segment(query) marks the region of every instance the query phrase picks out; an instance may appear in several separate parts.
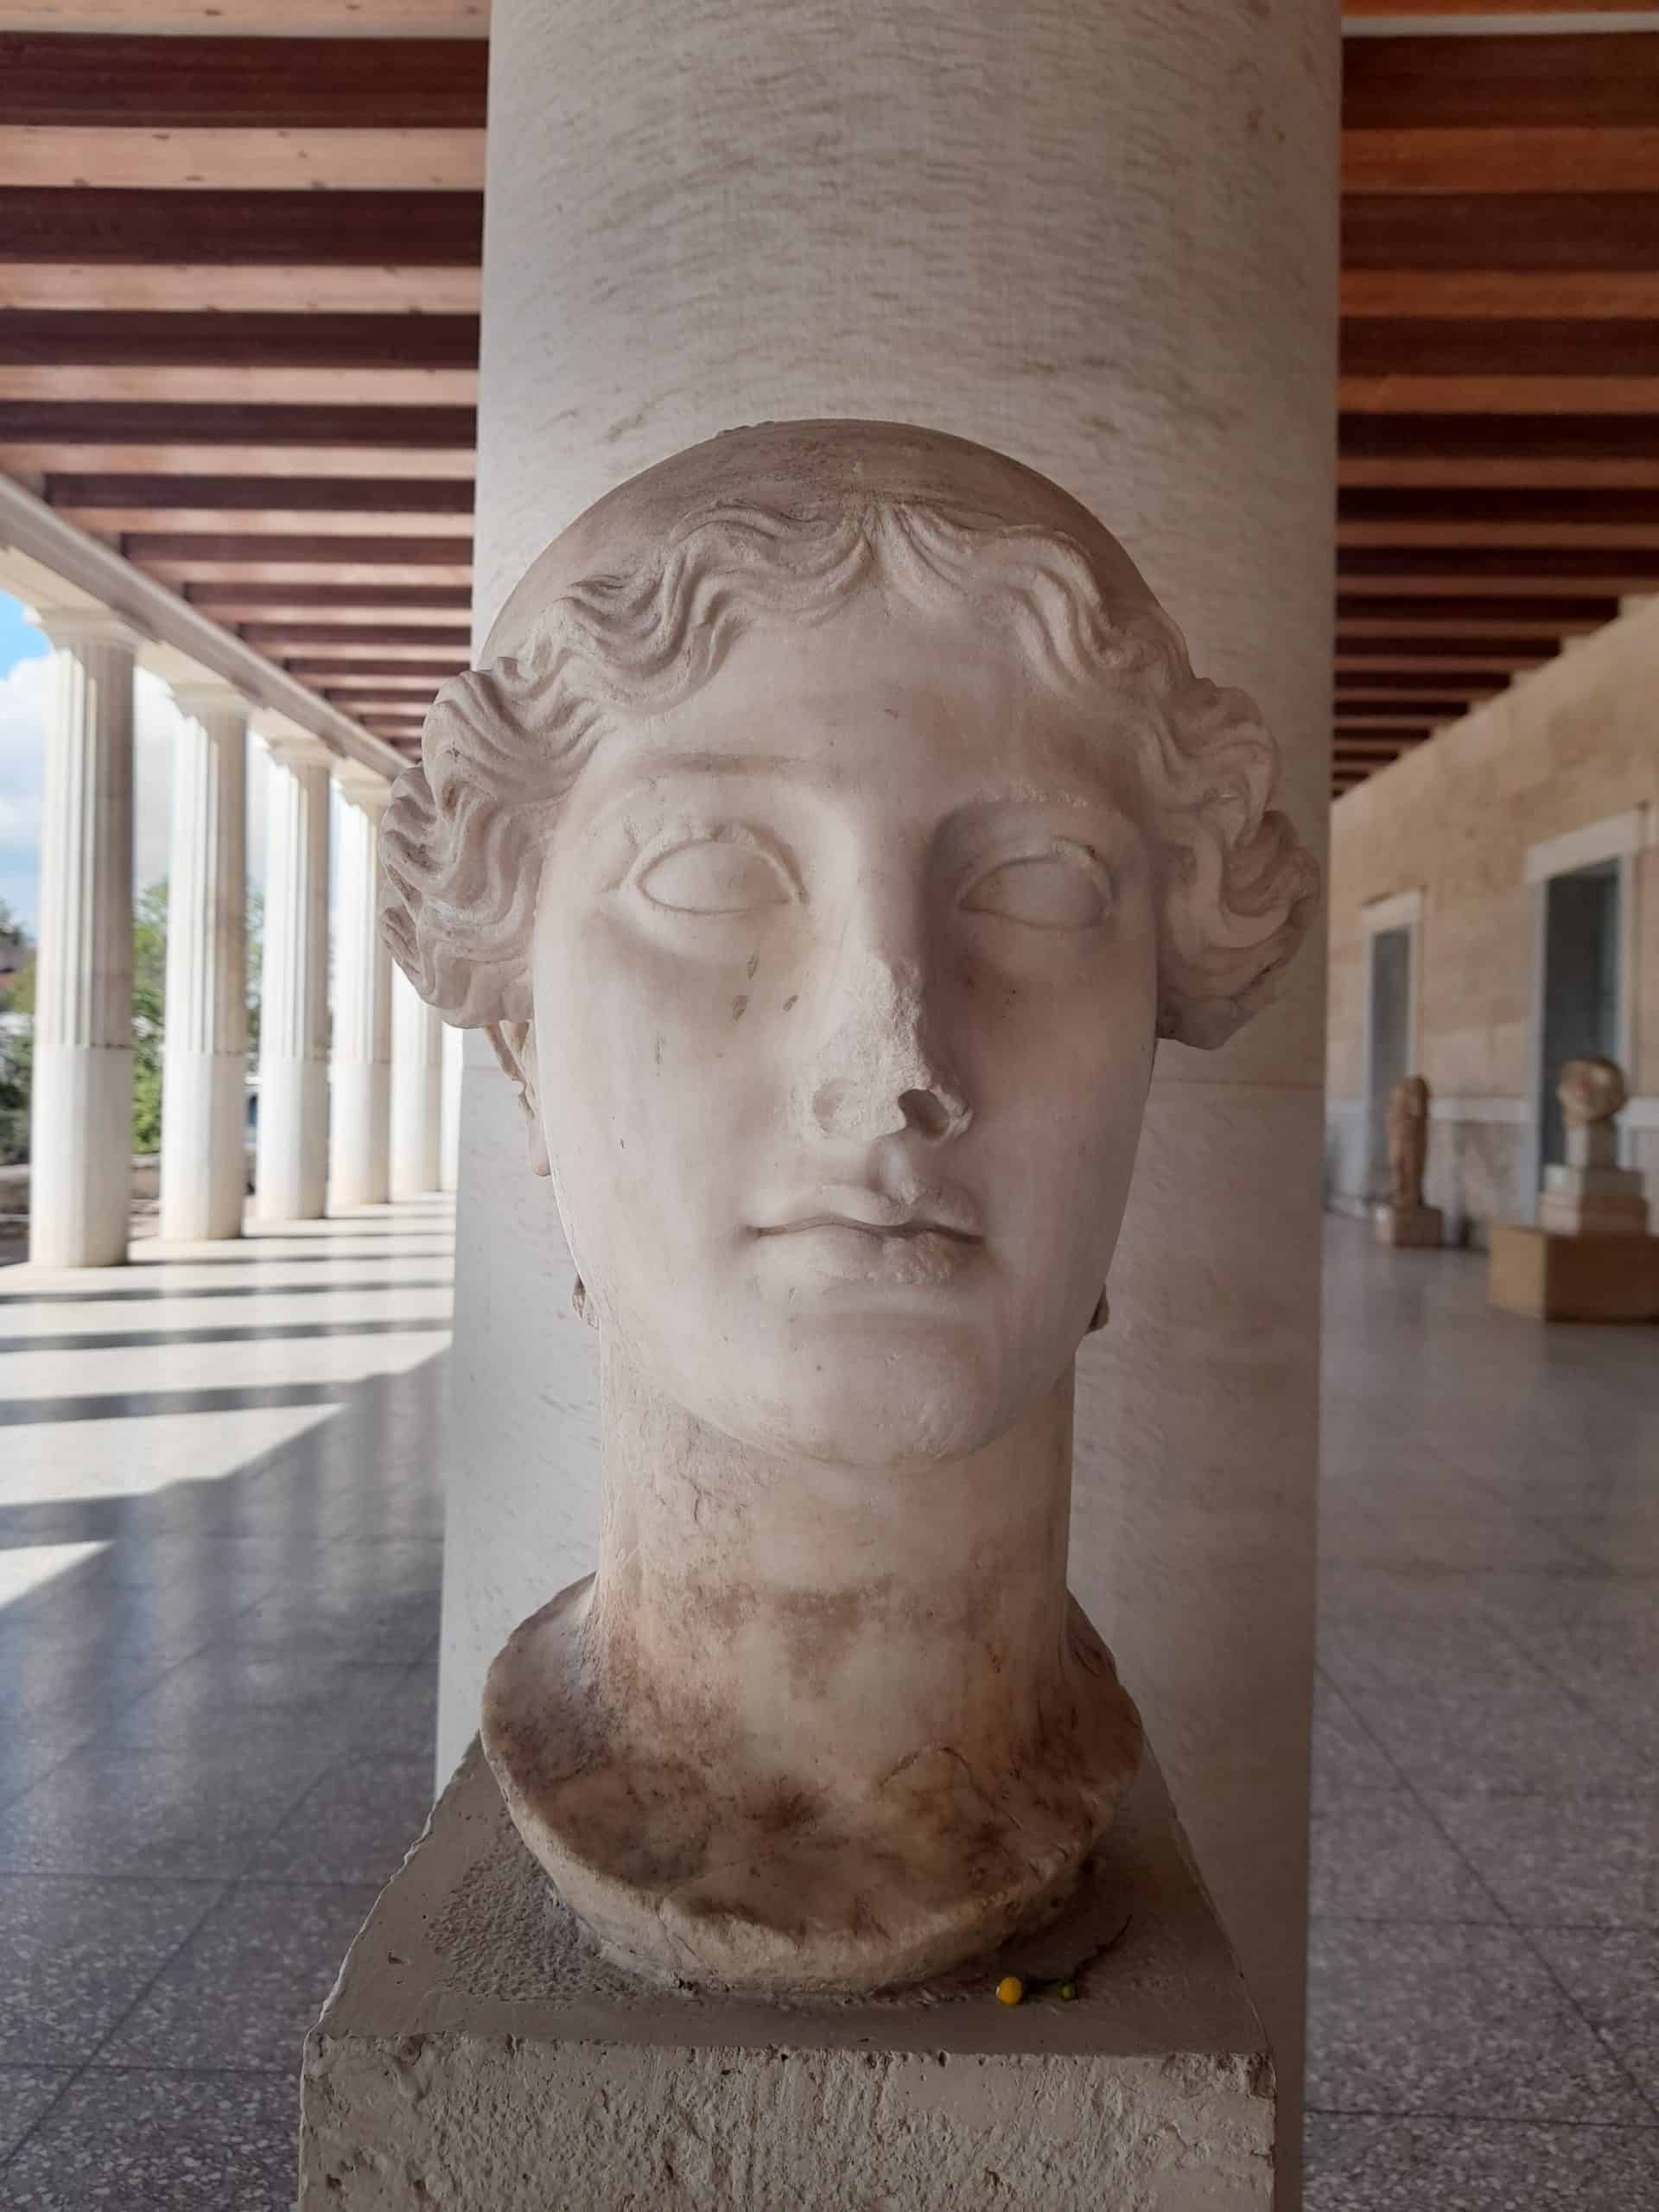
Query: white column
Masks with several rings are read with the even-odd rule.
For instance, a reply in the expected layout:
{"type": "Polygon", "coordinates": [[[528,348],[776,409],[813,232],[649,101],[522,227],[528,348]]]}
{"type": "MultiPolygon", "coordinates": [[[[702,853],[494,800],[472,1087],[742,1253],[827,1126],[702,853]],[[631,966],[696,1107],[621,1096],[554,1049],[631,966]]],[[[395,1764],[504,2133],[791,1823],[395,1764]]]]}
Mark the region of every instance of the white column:
{"type": "Polygon", "coordinates": [[[318,1217],[324,1211],[327,1156],[327,921],[328,770],[331,755],[312,741],[281,739],[270,742],[255,1212],[265,1222],[318,1217]]]}
{"type": "Polygon", "coordinates": [[[392,1086],[391,1123],[391,1196],[397,1200],[435,1192],[440,1186],[442,1073],[442,1023],[437,1014],[421,1000],[400,969],[393,971],[392,1086]]]}
{"type": "Polygon", "coordinates": [[[462,1031],[444,1024],[442,1031],[442,1087],[440,1150],[440,1188],[446,1192],[454,1192],[458,1187],[461,1096],[464,1061],[464,1039],[462,1031]]]}
{"type": "Polygon", "coordinates": [[[228,689],[209,686],[175,689],[181,719],[175,746],[168,893],[161,1185],[161,1235],[167,1240],[224,1239],[241,1233],[246,1174],[246,702],[228,689]]]}
{"type": "Polygon", "coordinates": [[[372,772],[345,770],[335,778],[341,803],[337,813],[334,972],[330,1076],[328,1200],[331,1211],[384,1202],[388,1196],[391,1038],[391,963],[378,928],[378,832],[390,788],[372,772]]]}
{"type": "Polygon", "coordinates": [[[124,1262],[127,1250],[131,1160],[131,994],[133,906],[133,676],[137,636],[100,610],[44,610],[33,617],[54,645],[54,689],[47,721],[31,1128],[30,1258],[53,1267],[105,1267],[124,1262]]]}
{"type": "MultiPolygon", "coordinates": [[[[475,601],[480,639],[530,561],[582,507],[636,470],[728,426],[770,418],[851,416],[912,422],[986,442],[1057,478],[1116,532],[1189,638],[1200,671],[1255,696],[1286,752],[1284,804],[1314,844],[1327,815],[1340,10],[1324,0],[1109,7],[1063,0],[944,0],[920,10],[735,0],[672,10],[647,0],[496,0],[493,10],[475,601]]],[[[1283,2203],[1293,2202],[1301,2031],[1318,1368],[1323,949],[1309,942],[1276,1005],[1220,1054],[1163,1046],[1104,1329],[1079,1360],[1072,1577],[1081,1602],[1115,1649],[1275,2044],[1283,2096],[1283,2203]]],[[[543,1188],[527,1179],[512,1093],[475,1055],[466,1097],[441,1726],[456,1757],[473,1732],[484,1667],[517,1620],[592,1565],[597,1490],[589,1332],[568,1314],[570,1270],[543,1188]],[[511,1317],[536,1315],[534,1350],[511,1317]]]]}

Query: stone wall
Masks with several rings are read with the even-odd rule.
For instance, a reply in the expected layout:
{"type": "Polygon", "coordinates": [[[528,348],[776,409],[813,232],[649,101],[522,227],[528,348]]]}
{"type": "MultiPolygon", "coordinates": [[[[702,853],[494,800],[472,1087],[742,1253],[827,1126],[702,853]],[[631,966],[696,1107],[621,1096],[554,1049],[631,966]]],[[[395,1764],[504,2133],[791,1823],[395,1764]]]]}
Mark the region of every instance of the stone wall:
{"type": "Polygon", "coordinates": [[[1364,1205],[1367,906],[1421,891],[1417,944],[1417,1058],[1435,1093],[1426,1197],[1446,1211],[1452,1231],[1479,1242],[1492,1218],[1530,1216],[1535,1195],[1537,1149],[1535,1009],[1538,891],[1528,876],[1532,849],[1607,823],[1624,845],[1626,1053],[1632,1101],[1624,1118],[1626,1158],[1659,1180],[1659,601],[1647,601],[1580,642],[1340,799],[1332,810],[1330,899],[1329,1087],[1325,1154],[1327,1204],[1343,1212],[1364,1205]]]}

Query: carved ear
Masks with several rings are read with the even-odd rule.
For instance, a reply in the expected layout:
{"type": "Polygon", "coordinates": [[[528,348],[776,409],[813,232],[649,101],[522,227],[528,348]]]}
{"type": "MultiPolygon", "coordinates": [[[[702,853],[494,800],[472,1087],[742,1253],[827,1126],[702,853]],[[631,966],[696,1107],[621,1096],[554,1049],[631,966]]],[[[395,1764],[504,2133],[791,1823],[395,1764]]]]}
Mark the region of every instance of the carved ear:
{"type": "Polygon", "coordinates": [[[544,1178],[550,1174],[550,1163],[541,1120],[537,1084],[534,1024],[530,1021],[506,1021],[486,1025],[485,1030],[499,1064],[514,1086],[521,1109],[526,1118],[531,1172],[544,1178]]]}

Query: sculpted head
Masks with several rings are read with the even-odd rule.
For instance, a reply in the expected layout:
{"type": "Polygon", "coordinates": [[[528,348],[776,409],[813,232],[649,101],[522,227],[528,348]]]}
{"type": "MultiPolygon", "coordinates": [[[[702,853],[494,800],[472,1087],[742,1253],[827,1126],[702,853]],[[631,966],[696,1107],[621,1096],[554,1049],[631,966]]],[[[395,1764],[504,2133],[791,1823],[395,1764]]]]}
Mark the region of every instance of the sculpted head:
{"type": "Polygon", "coordinates": [[[1558,1098],[1568,1126],[1585,1126],[1612,1120],[1627,1103],[1628,1093],[1622,1069],[1614,1060],[1600,1056],[1586,1056],[1567,1061],[1563,1066],[1557,1087],[1558,1098]]]}
{"type": "Polygon", "coordinates": [[[974,1450],[1007,1429],[1063,1377],[1101,1297],[1123,1211],[1157,1038],[1216,1046],[1267,1001],[1304,931],[1318,870],[1270,801],[1276,750],[1248,699],[1193,677],[1181,639],[1117,543],[1058,486],[995,453],[926,431],[857,423],[760,426],[683,454],[599,501],[536,563],[496,624],[479,670],[446,686],[385,819],[387,936],[416,987],[454,1023],[486,1027],[516,1078],[606,1345],[699,1421],[767,1452],[856,1466],[908,1467],[974,1450]]]}

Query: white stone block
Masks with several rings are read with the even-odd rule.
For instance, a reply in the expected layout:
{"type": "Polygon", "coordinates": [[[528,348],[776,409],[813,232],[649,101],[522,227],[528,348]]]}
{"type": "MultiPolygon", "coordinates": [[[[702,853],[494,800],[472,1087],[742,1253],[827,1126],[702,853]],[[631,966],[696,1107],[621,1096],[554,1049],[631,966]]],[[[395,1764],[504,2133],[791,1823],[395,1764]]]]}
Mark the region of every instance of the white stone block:
{"type": "Polygon", "coordinates": [[[1273,2199],[1276,2090],[1263,2032],[1150,1762],[1065,1918],[980,1969],[872,1999],[776,2002],[663,1986],[629,1976],[601,1960],[515,1834],[475,1746],[358,1938],[306,2052],[299,2212],[846,2212],[849,2207],[1005,2212],[1009,2204],[1132,2212],[1266,2212],[1273,2199]],[[996,2000],[998,1976],[1023,1971],[1030,1993],[1016,2008],[996,2000]],[[1078,1994],[1066,2002],[1052,1985],[1070,1973],[1078,1994]]]}

